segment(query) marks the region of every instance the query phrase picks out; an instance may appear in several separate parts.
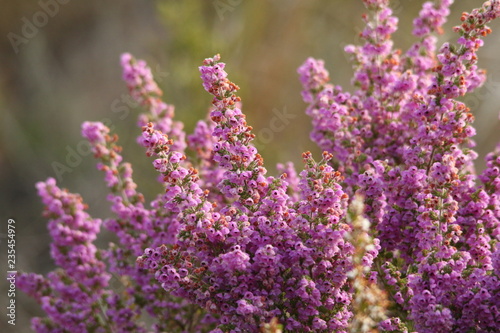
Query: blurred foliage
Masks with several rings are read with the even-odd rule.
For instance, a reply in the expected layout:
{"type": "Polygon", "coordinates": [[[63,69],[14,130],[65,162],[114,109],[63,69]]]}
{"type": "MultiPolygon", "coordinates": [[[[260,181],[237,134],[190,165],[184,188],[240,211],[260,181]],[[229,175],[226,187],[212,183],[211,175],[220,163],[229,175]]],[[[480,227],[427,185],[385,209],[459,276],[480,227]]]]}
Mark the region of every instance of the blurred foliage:
{"type": "MultiPolygon", "coordinates": [[[[334,0],[303,1],[299,0],[196,0],[188,1],[168,0],[146,1],[123,0],[119,2],[94,0],[69,2],[59,6],[57,11],[16,54],[7,36],[10,32],[21,34],[25,20],[32,22],[34,15],[44,10],[38,1],[4,0],[0,13],[0,62],[0,204],[5,216],[15,218],[19,227],[17,231],[18,269],[43,273],[53,268],[49,255],[49,237],[34,186],[36,181],[56,176],[53,166],[55,162],[70,166],[71,172],[63,173],[60,185],[83,195],[95,217],[109,217],[106,188],[91,156],[80,154],[80,161],[69,152],[77,150],[81,142],[80,125],[85,120],[106,120],[119,135],[125,158],[134,164],[134,177],[148,199],[160,190],[150,161],[134,141],[139,132],[134,123],[139,111],[126,103],[126,87],[121,81],[120,54],[127,51],[147,61],[160,78],[166,102],[175,105],[177,117],[185,122],[187,132],[191,131],[196,121],[206,115],[211,99],[201,86],[198,68],[203,59],[220,52],[231,80],[239,85],[244,111],[258,138],[268,128],[277,111],[295,115],[282,130],[273,133],[269,140],[256,140],[270,174],[276,174],[274,164],[291,160],[301,169],[301,153],[309,149],[318,157],[319,151],[309,139],[310,122],[304,111],[296,69],[308,56],[324,59],[333,82],[350,91],[351,68],[343,51],[344,45],[359,42],[359,33],[363,27],[361,18],[364,8],[360,1],[334,0]]],[[[500,80],[498,59],[500,35],[500,22],[494,22],[492,35],[487,37],[484,49],[480,53],[480,66],[488,69],[493,75],[487,86],[468,98],[478,119],[478,150],[481,158],[494,147],[499,138],[498,121],[500,80]]],[[[409,37],[412,20],[424,1],[418,0],[392,0],[393,7],[400,18],[400,29],[395,35],[395,45],[404,49],[414,40],[409,37]]],[[[481,0],[457,0],[441,41],[456,39],[450,28],[459,22],[460,13],[479,5],[481,0]]],[[[19,323],[15,332],[25,332],[31,316],[40,313],[40,309],[19,292],[19,323]]]]}

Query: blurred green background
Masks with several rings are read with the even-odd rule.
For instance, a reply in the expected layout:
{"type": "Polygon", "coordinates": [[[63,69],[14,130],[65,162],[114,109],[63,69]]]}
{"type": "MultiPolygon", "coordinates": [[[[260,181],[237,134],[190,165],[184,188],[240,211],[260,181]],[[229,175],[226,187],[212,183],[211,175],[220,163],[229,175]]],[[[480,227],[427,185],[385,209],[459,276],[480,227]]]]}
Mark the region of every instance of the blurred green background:
{"type": "MultiPolygon", "coordinates": [[[[239,85],[245,113],[257,136],[271,126],[270,122],[277,112],[295,115],[282,130],[260,138],[258,146],[270,173],[275,174],[275,163],[292,160],[300,167],[301,153],[309,149],[317,155],[319,151],[309,139],[310,122],[304,111],[296,69],[308,56],[324,59],[332,80],[350,90],[351,68],[343,51],[344,45],[358,42],[358,34],[363,28],[361,18],[364,8],[361,1],[335,0],[326,1],[274,0],[111,1],[77,1],[59,0],[25,1],[3,0],[0,16],[0,137],[0,174],[2,223],[1,232],[5,233],[8,218],[15,218],[17,228],[17,270],[45,273],[54,268],[49,255],[49,238],[34,184],[49,177],[56,177],[54,165],[68,167],[58,181],[60,186],[81,194],[95,217],[110,217],[102,174],[95,169],[95,160],[89,155],[77,153],[81,149],[80,124],[86,120],[107,120],[119,135],[125,158],[134,164],[135,179],[148,199],[160,190],[149,160],[134,142],[139,130],[134,126],[139,111],[125,101],[127,91],[121,79],[120,54],[127,51],[147,61],[159,78],[166,102],[176,105],[176,117],[184,122],[187,133],[191,132],[197,120],[205,117],[211,99],[201,86],[197,68],[205,58],[220,52],[231,80],[239,85]]],[[[500,69],[498,57],[500,45],[500,21],[492,25],[493,30],[480,53],[480,66],[488,70],[491,78],[482,89],[465,99],[476,115],[478,151],[481,159],[499,141],[500,69]]],[[[400,0],[391,2],[400,19],[400,29],[395,35],[396,46],[405,50],[414,40],[410,35],[412,21],[424,1],[400,0]]],[[[17,295],[17,325],[7,331],[24,332],[28,330],[30,316],[43,314],[34,302],[19,291],[17,295]]],[[[454,7],[441,41],[456,39],[450,28],[459,22],[461,12],[480,5],[479,0],[460,0],[454,7]]],[[[5,234],[2,235],[1,263],[6,263],[5,234]]],[[[2,282],[0,307],[5,309],[7,296],[2,282]]],[[[484,168],[480,159],[478,169],[484,168]]]]}

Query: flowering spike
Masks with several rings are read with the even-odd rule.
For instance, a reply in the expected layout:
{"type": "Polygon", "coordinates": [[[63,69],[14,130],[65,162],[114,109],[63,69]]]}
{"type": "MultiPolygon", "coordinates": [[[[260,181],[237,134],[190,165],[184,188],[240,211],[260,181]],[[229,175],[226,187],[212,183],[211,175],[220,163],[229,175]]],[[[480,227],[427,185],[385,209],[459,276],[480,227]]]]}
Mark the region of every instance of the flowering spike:
{"type": "Polygon", "coordinates": [[[151,69],[144,60],[138,60],[128,53],[124,53],[121,57],[121,63],[123,70],[123,78],[126,83],[132,98],[140,105],[146,108],[148,112],[140,115],[138,121],[138,126],[141,127],[151,122],[155,129],[175,139],[172,149],[176,151],[183,152],[186,146],[185,137],[185,133],[183,130],[183,123],[174,120],[174,106],[165,103],[161,98],[163,94],[154,79],[151,69]]]}
{"type": "Polygon", "coordinates": [[[473,112],[457,98],[481,85],[485,75],[477,66],[477,51],[482,45],[482,38],[492,32],[486,25],[500,14],[500,0],[485,1],[483,6],[463,15],[455,31],[459,33],[458,46],[447,42],[435,53],[435,33],[440,33],[453,0],[438,0],[426,3],[414,23],[415,43],[405,54],[393,47],[392,36],[398,24],[386,0],[363,0],[368,12],[363,18],[367,25],[361,34],[363,45],[345,47],[353,59],[355,91],[348,92],[330,83],[323,61],[310,58],[298,69],[313,126],[312,138],[324,152],[317,162],[309,151],[302,154],[304,168],[297,172],[291,163],[278,165],[279,177],[268,176],[262,158],[251,144],[255,136],[242,111],[237,85],[230,81],[219,55],[205,59],[200,69],[203,86],[213,97],[208,119],[200,122],[186,141],[194,154],[186,154],[182,124],[173,120],[173,108],[161,101],[161,92],[145,62],[123,54],[124,77],[134,100],[149,110],[140,117],[142,133],[138,139],[159,175],[164,190],[148,205],[132,179],[132,167],[122,159],[117,136],[101,123],[84,122],[81,133],[89,142],[111,193],[107,196],[116,217],[105,220],[104,226],[117,235],[119,242],[99,251],[94,245],[101,221],[90,217],[81,198],[57,187],[52,179],[37,185],[44,204],[52,238],[51,253],[59,268],[45,276],[21,273],[17,280],[19,288],[39,302],[48,317],[32,319],[32,328],[39,332],[275,332],[443,332],[499,332],[500,248],[500,147],[486,157],[487,168],[478,176],[474,169],[473,112]]]}

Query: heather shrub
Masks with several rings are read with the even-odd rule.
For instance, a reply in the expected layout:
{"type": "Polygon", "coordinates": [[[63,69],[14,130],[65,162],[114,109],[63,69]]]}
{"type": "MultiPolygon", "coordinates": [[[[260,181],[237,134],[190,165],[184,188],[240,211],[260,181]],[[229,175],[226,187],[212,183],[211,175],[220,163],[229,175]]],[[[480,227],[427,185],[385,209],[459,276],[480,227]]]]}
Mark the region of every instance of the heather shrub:
{"type": "Polygon", "coordinates": [[[485,72],[478,68],[476,51],[483,45],[482,38],[491,32],[486,25],[500,14],[500,1],[486,1],[481,7],[463,15],[457,28],[458,42],[435,46],[453,0],[426,2],[414,23],[415,43],[405,52],[394,48],[391,37],[398,25],[386,0],[364,0],[366,27],[360,35],[365,44],[345,47],[353,62],[353,93],[332,84],[321,60],[308,58],[298,70],[308,113],[314,123],[311,138],[325,153],[315,159],[310,152],[303,153],[303,163],[298,172],[292,163],[279,164],[277,177],[269,175],[252,141],[255,137],[245,119],[236,84],[230,81],[219,55],[204,60],[200,70],[203,88],[213,97],[207,118],[198,122],[193,134],[185,134],[182,123],[174,119],[174,106],[165,103],[146,63],[128,54],[122,55],[123,77],[132,96],[146,110],[137,121],[142,130],[136,141],[146,149],[164,191],[148,204],[132,179],[132,166],[123,160],[117,136],[100,122],[84,122],[81,133],[91,145],[110,192],[108,198],[115,218],[103,220],[90,217],[80,196],[59,188],[53,178],[37,184],[53,240],[50,253],[59,268],[46,276],[23,272],[18,278],[18,287],[38,301],[48,317],[32,319],[32,329],[41,332],[412,332],[496,332],[500,330],[500,201],[500,147],[486,157],[487,167],[480,175],[474,169],[473,113],[459,98],[473,91],[485,81],[485,72]],[[117,236],[118,242],[100,250],[93,244],[102,225],[117,236]],[[111,275],[120,276],[122,288],[110,288],[111,275]]]}

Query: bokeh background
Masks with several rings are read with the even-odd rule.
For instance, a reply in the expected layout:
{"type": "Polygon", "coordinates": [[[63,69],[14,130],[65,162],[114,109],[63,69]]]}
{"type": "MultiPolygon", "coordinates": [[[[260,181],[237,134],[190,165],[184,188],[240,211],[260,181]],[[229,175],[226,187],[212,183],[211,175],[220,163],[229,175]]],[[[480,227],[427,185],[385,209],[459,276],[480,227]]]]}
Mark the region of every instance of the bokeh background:
{"type": "MultiPolygon", "coordinates": [[[[296,69],[309,56],[325,59],[332,81],[352,90],[349,84],[352,71],[343,49],[346,44],[356,43],[363,25],[361,19],[364,8],[359,0],[253,0],[135,1],[2,0],[0,15],[0,164],[1,246],[2,270],[7,271],[5,237],[7,218],[16,220],[17,270],[46,273],[54,268],[49,252],[49,238],[34,184],[38,181],[57,176],[54,166],[67,166],[58,179],[59,185],[81,194],[89,205],[91,214],[102,219],[110,216],[102,174],[95,169],[95,161],[90,155],[81,153],[80,124],[86,120],[106,120],[119,135],[125,158],[133,163],[138,188],[150,199],[160,190],[149,160],[134,142],[139,131],[135,126],[138,110],[126,101],[126,87],[121,80],[120,54],[127,51],[147,61],[159,78],[167,102],[176,105],[176,117],[185,122],[186,132],[190,132],[198,119],[205,117],[211,99],[201,86],[197,68],[203,59],[220,53],[232,80],[240,86],[244,112],[258,136],[271,126],[270,122],[277,112],[295,115],[282,130],[260,138],[258,146],[270,173],[276,174],[274,164],[290,160],[301,166],[301,152],[308,150],[319,153],[309,138],[310,122],[304,111],[296,69]]],[[[478,170],[483,168],[482,158],[493,149],[500,138],[498,115],[500,102],[500,21],[492,24],[493,31],[480,52],[480,66],[488,70],[490,78],[484,87],[465,99],[476,115],[478,153],[478,170]]],[[[405,50],[414,41],[410,34],[412,21],[424,1],[417,0],[391,1],[400,19],[400,29],[394,36],[396,46],[405,50]]],[[[43,314],[37,305],[18,290],[16,327],[6,326],[5,313],[1,315],[0,332],[29,332],[29,317],[43,314]]],[[[450,28],[458,23],[461,12],[482,4],[481,0],[459,0],[453,7],[441,41],[456,39],[450,28]]],[[[7,297],[6,284],[1,280],[0,308],[5,309],[7,297]]]]}

